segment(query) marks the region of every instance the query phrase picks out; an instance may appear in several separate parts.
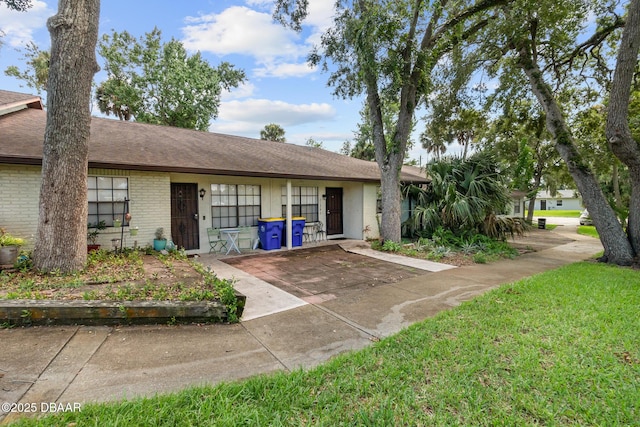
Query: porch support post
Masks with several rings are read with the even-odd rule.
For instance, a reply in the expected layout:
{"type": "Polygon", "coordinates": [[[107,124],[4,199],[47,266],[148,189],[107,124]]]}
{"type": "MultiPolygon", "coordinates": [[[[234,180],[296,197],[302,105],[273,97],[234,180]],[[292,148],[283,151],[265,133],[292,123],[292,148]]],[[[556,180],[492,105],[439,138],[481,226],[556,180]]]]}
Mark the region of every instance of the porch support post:
{"type": "Polygon", "coordinates": [[[287,180],[287,189],[286,194],[287,192],[286,205],[286,225],[285,223],[286,231],[286,245],[288,250],[292,250],[292,185],[290,180],[287,180]]]}

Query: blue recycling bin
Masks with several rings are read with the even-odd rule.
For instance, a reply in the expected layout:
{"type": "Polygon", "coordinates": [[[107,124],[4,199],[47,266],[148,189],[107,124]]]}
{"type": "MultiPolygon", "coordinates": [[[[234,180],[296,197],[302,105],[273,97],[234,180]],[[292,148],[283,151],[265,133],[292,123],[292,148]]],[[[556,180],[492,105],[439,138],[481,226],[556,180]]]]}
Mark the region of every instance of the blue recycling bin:
{"type": "MultiPolygon", "coordinates": [[[[304,229],[306,218],[304,217],[292,217],[292,247],[302,246],[304,229]]],[[[283,229],[281,246],[286,246],[286,221],[283,229]]]]}
{"type": "Polygon", "coordinates": [[[281,243],[284,226],[284,218],[258,218],[258,235],[262,249],[267,250],[281,249],[281,243]]]}

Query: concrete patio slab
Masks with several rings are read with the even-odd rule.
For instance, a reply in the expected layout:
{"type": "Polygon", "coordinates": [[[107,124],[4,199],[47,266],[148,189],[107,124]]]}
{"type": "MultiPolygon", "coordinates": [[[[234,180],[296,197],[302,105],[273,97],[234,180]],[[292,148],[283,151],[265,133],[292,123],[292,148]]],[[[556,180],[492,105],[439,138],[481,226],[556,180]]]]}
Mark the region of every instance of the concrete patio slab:
{"type": "Polygon", "coordinates": [[[282,252],[271,255],[250,256],[224,260],[225,263],[242,270],[302,299],[318,295],[341,295],[353,290],[364,289],[396,282],[425,273],[423,270],[348,252],[343,249],[337,244],[286,252],[282,252]]]}

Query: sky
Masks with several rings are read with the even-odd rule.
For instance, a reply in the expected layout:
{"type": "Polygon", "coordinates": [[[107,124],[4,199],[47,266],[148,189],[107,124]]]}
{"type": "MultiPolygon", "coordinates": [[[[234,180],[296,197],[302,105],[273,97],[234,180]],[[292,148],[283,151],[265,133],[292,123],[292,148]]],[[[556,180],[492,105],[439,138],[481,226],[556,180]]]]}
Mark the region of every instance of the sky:
{"type": "MultiPolygon", "coordinates": [[[[265,124],[276,123],[284,128],[287,142],[303,145],[310,138],[323,144],[323,148],[337,152],[342,148],[344,141],[352,141],[359,122],[363,98],[347,100],[335,97],[327,83],[329,75],[307,65],[306,57],[323,32],[331,25],[333,0],[310,0],[310,13],[303,31],[299,34],[273,21],[272,16],[273,0],[193,0],[181,2],[164,0],[142,1],[107,0],[101,2],[100,35],[125,30],[138,38],[157,27],[161,30],[164,42],[174,38],[182,42],[190,52],[200,51],[205,59],[213,66],[226,61],[245,71],[247,79],[244,84],[223,96],[218,118],[211,122],[209,131],[258,138],[265,124]]],[[[0,89],[31,93],[35,92],[18,79],[4,75],[4,70],[10,65],[24,66],[19,49],[32,40],[42,49],[49,49],[50,37],[46,27],[46,19],[57,12],[57,0],[33,0],[33,7],[26,12],[9,11],[4,5],[0,5],[0,28],[4,33],[4,44],[0,49],[0,89]]],[[[417,146],[410,153],[411,159],[426,159],[426,152],[417,146]]],[[[102,71],[93,79],[98,83],[107,77],[102,71]]],[[[97,58],[102,67],[103,59],[97,58]]]]}

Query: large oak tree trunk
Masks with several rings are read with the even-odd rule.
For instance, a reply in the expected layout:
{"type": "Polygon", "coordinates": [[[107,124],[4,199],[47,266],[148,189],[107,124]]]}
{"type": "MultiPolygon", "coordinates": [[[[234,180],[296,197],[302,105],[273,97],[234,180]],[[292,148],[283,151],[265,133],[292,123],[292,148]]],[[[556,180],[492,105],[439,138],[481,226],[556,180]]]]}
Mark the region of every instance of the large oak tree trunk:
{"type": "Polygon", "coordinates": [[[47,23],[52,39],[50,69],[47,90],[47,121],[44,142],[38,230],[34,252],[34,264],[39,270],[47,272],[55,270],[66,273],[82,269],[86,263],[87,203],[87,182],[88,150],[90,131],[90,112],[91,84],[93,76],[98,69],[95,54],[98,32],[100,0],[59,0],[57,15],[51,17],[47,23]]]}
{"type": "Polygon", "coordinates": [[[638,60],[638,55],[640,48],[640,0],[633,0],[630,4],[626,23],[619,49],[614,77],[612,82],[606,128],[606,134],[609,145],[613,153],[629,168],[631,183],[631,193],[629,210],[628,227],[629,239],[636,255],[640,254],[640,145],[633,138],[629,129],[628,112],[631,85],[638,60]]]}
{"type": "Polygon", "coordinates": [[[379,167],[381,175],[382,211],[380,229],[380,236],[383,241],[389,240],[397,243],[401,243],[401,203],[400,172],[403,162],[413,109],[409,108],[405,111],[400,113],[395,136],[395,148],[388,148],[385,136],[381,106],[382,104],[378,91],[377,76],[368,69],[364,76],[367,88],[367,101],[369,107],[376,161],[379,167]]]}
{"type": "Polygon", "coordinates": [[[603,260],[612,263],[620,265],[629,265],[633,262],[634,252],[615,213],[608,203],[597,180],[584,160],[580,156],[561,111],[549,86],[543,79],[542,74],[533,57],[530,47],[524,43],[519,49],[519,65],[528,78],[532,91],[545,111],[548,131],[554,136],[555,147],[565,162],[581,194],[605,249],[603,260]]]}
{"type": "Polygon", "coordinates": [[[401,242],[401,200],[400,177],[397,166],[389,163],[381,167],[382,212],[381,219],[381,238],[384,240],[390,240],[396,242],[401,242]]]}
{"type": "MultiPolygon", "coordinates": [[[[382,241],[389,240],[399,243],[401,242],[401,206],[402,200],[400,175],[403,164],[414,108],[410,106],[400,113],[395,132],[393,148],[388,148],[384,133],[381,111],[379,105],[375,107],[370,101],[370,107],[376,158],[381,174],[382,207],[381,224],[381,237],[382,241]]],[[[378,97],[376,93],[368,95],[368,99],[375,101],[378,97]]]]}
{"type": "Polygon", "coordinates": [[[373,134],[376,161],[379,167],[381,176],[382,209],[380,229],[380,236],[382,240],[390,240],[396,242],[401,242],[401,202],[400,179],[400,169],[402,165],[402,156],[395,152],[390,153],[387,149],[382,122],[382,115],[378,95],[372,91],[368,95],[373,134]]]}

